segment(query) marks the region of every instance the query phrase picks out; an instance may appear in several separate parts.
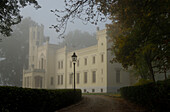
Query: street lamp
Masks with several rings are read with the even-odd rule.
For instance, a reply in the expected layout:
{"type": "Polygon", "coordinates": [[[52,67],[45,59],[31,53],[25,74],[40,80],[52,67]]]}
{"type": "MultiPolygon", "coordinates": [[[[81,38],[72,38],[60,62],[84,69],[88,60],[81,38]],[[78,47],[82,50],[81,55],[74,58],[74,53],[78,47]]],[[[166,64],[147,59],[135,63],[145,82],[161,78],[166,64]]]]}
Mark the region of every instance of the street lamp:
{"type": "Polygon", "coordinates": [[[75,90],[75,64],[77,60],[77,54],[76,56],[75,51],[72,56],[72,61],[74,65],[74,92],[75,90]]]}

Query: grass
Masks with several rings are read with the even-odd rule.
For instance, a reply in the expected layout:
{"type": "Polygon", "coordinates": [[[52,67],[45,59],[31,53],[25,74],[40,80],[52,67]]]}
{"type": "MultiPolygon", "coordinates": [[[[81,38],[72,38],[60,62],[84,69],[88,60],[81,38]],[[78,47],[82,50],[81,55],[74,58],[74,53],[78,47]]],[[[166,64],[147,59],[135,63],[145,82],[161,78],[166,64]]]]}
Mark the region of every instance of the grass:
{"type": "Polygon", "coordinates": [[[82,95],[101,95],[113,97],[120,98],[121,97],[120,93],[82,93],[82,95]]]}

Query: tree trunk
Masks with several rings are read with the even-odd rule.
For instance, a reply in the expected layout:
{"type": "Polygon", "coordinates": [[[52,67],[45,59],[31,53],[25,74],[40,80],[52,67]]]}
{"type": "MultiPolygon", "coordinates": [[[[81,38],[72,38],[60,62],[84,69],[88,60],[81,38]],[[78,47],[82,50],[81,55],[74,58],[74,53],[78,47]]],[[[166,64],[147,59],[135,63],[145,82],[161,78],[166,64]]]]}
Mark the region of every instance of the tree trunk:
{"type": "Polygon", "coordinates": [[[151,56],[151,51],[150,49],[146,55],[145,54],[145,59],[149,69],[152,79],[154,83],[156,82],[155,79],[154,73],[152,65],[152,61],[150,60],[154,60],[151,58],[154,56],[151,56]]]}
{"type": "Polygon", "coordinates": [[[148,65],[152,78],[152,79],[155,83],[155,78],[152,66],[151,62],[149,62],[148,65]]]}
{"type": "Polygon", "coordinates": [[[165,80],[167,80],[166,69],[166,67],[164,70],[165,80]]]}

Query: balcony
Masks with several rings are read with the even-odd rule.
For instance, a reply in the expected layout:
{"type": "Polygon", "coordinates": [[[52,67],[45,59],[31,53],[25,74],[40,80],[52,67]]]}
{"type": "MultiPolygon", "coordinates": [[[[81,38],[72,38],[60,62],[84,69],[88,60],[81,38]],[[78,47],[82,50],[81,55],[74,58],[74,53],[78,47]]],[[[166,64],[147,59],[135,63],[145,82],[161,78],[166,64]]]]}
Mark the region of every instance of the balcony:
{"type": "Polygon", "coordinates": [[[45,70],[43,69],[26,69],[28,70],[24,70],[24,74],[33,72],[40,73],[45,73],[45,70]]]}

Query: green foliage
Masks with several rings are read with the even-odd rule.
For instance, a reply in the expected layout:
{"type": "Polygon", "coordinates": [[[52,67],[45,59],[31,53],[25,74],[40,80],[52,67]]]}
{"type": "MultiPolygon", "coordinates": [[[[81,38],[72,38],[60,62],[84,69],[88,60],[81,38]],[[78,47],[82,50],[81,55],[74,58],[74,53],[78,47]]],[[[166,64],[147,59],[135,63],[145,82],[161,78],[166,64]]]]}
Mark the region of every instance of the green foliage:
{"type": "Polygon", "coordinates": [[[13,87],[0,87],[0,97],[1,101],[0,102],[0,106],[1,112],[8,112],[6,111],[13,112],[53,112],[59,109],[67,106],[77,102],[81,100],[81,90],[76,90],[74,93],[74,90],[70,89],[53,90],[37,89],[32,89],[13,87]]]}
{"type": "Polygon", "coordinates": [[[154,110],[159,112],[162,111],[166,111],[170,109],[169,104],[170,106],[170,80],[167,80],[163,81],[159,81],[155,83],[150,83],[143,85],[138,86],[134,86],[124,87],[120,89],[121,95],[124,98],[131,101],[146,107],[149,109],[154,110]]]}
{"type": "Polygon", "coordinates": [[[20,9],[28,5],[33,4],[36,9],[40,8],[40,6],[39,6],[37,1],[35,0],[11,0],[13,1],[9,0],[1,0],[0,5],[0,33],[5,36],[9,36],[13,30],[12,30],[11,26],[17,24],[21,22],[22,15],[21,17],[20,13],[20,9]]]}
{"type": "Polygon", "coordinates": [[[144,79],[139,79],[139,81],[133,85],[136,86],[147,84],[153,82],[152,80],[144,79]]]}
{"type": "Polygon", "coordinates": [[[152,76],[152,80],[155,81],[154,74],[154,73],[164,71],[162,72],[167,71],[170,67],[169,61],[170,57],[169,35],[170,27],[169,28],[170,23],[169,12],[170,8],[169,7],[170,1],[166,0],[144,0],[140,1],[134,0],[115,0],[116,4],[110,4],[108,11],[110,15],[110,19],[112,20],[112,24],[111,24],[107,26],[109,33],[110,31],[109,35],[114,44],[113,43],[112,49],[116,56],[117,57],[112,60],[120,62],[126,69],[130,66],[134,66],[138,72],[148,70],[150,75],[152,76]],[[117,35],[114,34],[114,28],[118,28],[118,32],[117,35]],[[143,65],[147,65],[145,67],[143,70],[143,65]]]}

